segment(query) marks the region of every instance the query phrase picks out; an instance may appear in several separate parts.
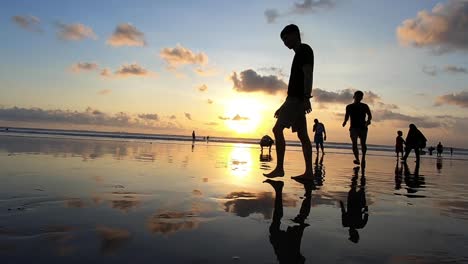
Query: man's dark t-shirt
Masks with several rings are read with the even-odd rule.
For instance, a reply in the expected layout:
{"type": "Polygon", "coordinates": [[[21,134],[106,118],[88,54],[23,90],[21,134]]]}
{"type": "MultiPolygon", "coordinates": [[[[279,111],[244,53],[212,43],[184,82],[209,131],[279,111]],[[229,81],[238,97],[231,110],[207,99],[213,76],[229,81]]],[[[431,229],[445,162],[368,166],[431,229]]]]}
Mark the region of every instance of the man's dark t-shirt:
{"type": "Polygon", "coordinates": [[[304,77],[303,66],[308,64],[314,66],[314,54],[312,49],[309,45],[302,43],[299,48],[296,52],[292,64],[289,82],[288,89],[288,96],[300,98],[304,98],[304,77]]]}
{"type": "Polygon", "coordinates": [[[350,128],[358,128],[363,129],[367,128],[366,123],[366,114],[370,114],[370,110],[367,104],[361,103],[355,103],[347,105],[346,109],[346,113],[349,114],[351,121],[350,128]]]}

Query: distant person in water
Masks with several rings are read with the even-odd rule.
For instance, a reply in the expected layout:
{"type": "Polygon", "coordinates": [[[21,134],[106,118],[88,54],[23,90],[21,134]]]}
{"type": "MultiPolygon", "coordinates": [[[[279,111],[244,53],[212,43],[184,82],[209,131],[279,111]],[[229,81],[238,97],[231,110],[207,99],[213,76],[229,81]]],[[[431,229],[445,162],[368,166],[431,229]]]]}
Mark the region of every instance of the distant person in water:
{"type": "Polygon", "coordinates": [[[192,141],[195,141],[196,137],[195,135],[195,131],[192,131],[192,141]]]}
{"type": "Polygon", "coordinates": [[[312,148],[307,129],[306,115],[312,111],[311,102],[310,103],[313,78],[314,56],[313,51],[309,45],[302,43],[299,29],[296,25],[290,24],[283,29],[280,35],[283,42],[287,48],[294,50],[295,54],[292,64],[286,100],[274,114],[277,119],[276,123],[272,129],[275,137],[277,160],[277,164],[275,169],[269,173],[263,175],[270,178],[284,176],[284,159],[286,146],[283,131],[286,128],[292,128],[292,132],[296,132],[301,142],[303,154],[305,162],[305,173],[292,178],[307,178],[311,179],[313,177],[312,158],[312,148]]]}
{"type": "Polygon", "coordinates": [[[427,139],[426,138],[423,134],[414,124],[410,124],[409,126],[409,130],[405,141],[406,146],[405,149],[405,156],[401,159],[405,162],[412,149],[414,149],[416,156],[416,162],[418,162],[419,164],[420,158],[420,150],[421,148],[425,148],[426,146],[427,139]]]}
{"type": "Polygon", "coordinates": [[[356,91],[353,96],[354,102],[351,104],[347,105],[346,110],[344,121],[342,126],[345,127],[348,120],[351,119],[349,131],[350,131],[350,136],[352,143],[352,147],[355,158],[353,162],[358,165],[360,164],[359,153],[357,142],[358,138],[360,139],[362,154],[362,162],[365,162],[365,157],[367,149],[366,143],[368,131],[368,126],[371,124],[372,116],[369,106],[367,104],[361,103],[364,95],[362,91],[356,91]]]}
{"type": "Polygon", "coordinates": [[[401,157],[403,157],[403,145],[405,142],[402,136],[403,135],[402,131],[397,131],[397,135],[396,139],[395,150],[397,156],[397,160],[398,159],[401,152],[401,157]]]}
{"type": "Polygon", "coordinates": [[[314,137],[314,141],[316,145],[317,156],[319,152],[319,145],[321,149],[322,150],[322,154],[324,154],[324,148],[323,144],[325,140],[326,142],[326,134],[325,125],[324,127],[323,123],[319,122],[318,119],[314,119],[313,133],[314,132],[315,132],[314,137]]]}
{"type": "Polygon", "coordinates": [[[428,149],[429,153],[429,155],[432,155],[434,150],[436,149],[432,146],[431,145],[428,149]]]}
{"type": "Polygon", "coordinates": [[[450,147],[450,155],[453,156],[453,147],[450,147]]]}
{"type": "Polygon", "coordinates": [[[441,142],[439,142],[436,148],[437,150],[437,156],[440,157],[442,155],[443,151],[443,144],[442,146],[441,142]]]}

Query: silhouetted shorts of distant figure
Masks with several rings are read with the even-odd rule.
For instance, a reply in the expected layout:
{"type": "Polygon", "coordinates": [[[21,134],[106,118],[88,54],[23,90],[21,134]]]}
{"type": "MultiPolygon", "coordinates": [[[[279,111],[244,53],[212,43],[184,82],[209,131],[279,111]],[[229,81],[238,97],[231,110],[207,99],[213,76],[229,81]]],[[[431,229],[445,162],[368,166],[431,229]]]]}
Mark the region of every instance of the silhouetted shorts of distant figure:
{"type": "Polygon", "coordinates": [[[303,99],[295,97],[288,96],[283,104],[280,108],[280,110],[278,114],[278,118],[277,122],[287,128],[292,128],[292,132],[296,132],[302,128],[306,128],[306,119],[304,107],[304,103],[303,99]]]}
{"type": "Polygon", "coordinates": [[[318,134],[317,132],[314,137],[314,142],[318,144],[323,144],[324,140],[322,133],[318,134]]]}
{"type": "Polygon", "coordinates": [[[367,127],[365,128],[355,128],[351,127],[349,131],[350,131],[350,136],[352,139],[356,139],[359,138],[364,141],[365,141],[367,137],[367,133],[368,131],[367,127]]]}

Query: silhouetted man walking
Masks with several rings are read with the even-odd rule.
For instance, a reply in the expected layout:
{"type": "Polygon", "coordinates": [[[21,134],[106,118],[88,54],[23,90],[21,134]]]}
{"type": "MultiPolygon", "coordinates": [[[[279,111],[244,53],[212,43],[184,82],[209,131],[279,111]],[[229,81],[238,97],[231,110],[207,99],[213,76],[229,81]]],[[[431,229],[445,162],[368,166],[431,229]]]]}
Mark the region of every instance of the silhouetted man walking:
{"type": "Polygon", "coordinates": [[[364,95],[362,91],[356,91],[353,96],[354,102],[351,104],[347,105],[345,117],[342,125],[344,128],[349,118],[351,118],[350,130],[350,137],[352,141],[352,147],[355,158],[354,164],[360,165],[359,152],[357,145],[357,139],[360,138],[361,147],[362,153],[362,161],[365,162],[365,157],[367,149],[366,141],[367,137],[368,127],[371,123],[372,115],[370,109],[367,104],[361,103],[364,95]],[[367,114],[367,120],[365,119],[367,114]]]}
{"type": "Polygon", "coordinates": [[[306,114],[312,111],[310,100],[313,80],[314,54],[310,46],[301,42],[300,33],[299,29],[296,25],[290,24],[283,29],[280,35],[286,47],[294,50],[295,54],[292,64],[290,77],[288,87],[288,95],[282,106],[273,115],[278,119],[273,129],[276,145],[277,163],[276,168],[265,176],[271,178],[284,176],[285,141],[283,131],[286,128],[292,128],[292,132],[296,132],[301,142],[305,163],[305,172],[301,175],[296,176],[292,178],[312,178],[313,174],[312,161],[312,147],[307,131],[306,114]]]}

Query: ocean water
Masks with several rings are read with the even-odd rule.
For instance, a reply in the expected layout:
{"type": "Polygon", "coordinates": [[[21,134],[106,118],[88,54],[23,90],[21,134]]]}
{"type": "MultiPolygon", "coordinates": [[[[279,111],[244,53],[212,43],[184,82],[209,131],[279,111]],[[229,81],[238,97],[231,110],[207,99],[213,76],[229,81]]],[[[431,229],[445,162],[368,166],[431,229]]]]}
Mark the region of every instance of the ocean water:
{"type": "Polygon", "coordinates": [[[418,167],[411,156],[406,166],[395,159],[390,151],[370,151],[365,168],[353,166],[350,149],[330,149],[326,155],[314,155],[314,180],[306,182],[296,182],[289,177],[304,172],[302,153],[298,147],[290,147],[286,154],[285,167],[286,175],[268,184],[262,174],[275,167],[275,157],[262,154],[256,144],[217,142],[155,139],[149,140],[57,135],[33,135],[25,133],[20,135],[0,135],[0,258],[3,263],[239,263],[393,263],[468,263],[468,161],[452,157],[434,158],[424,157],[418,167]]]}

